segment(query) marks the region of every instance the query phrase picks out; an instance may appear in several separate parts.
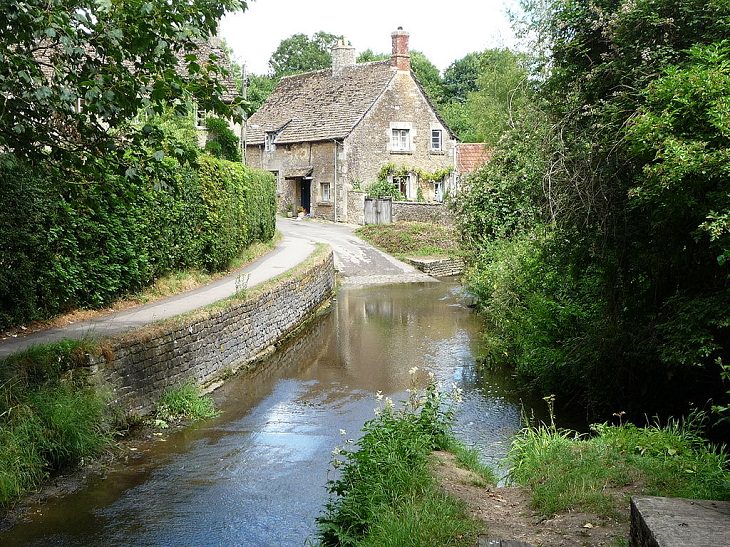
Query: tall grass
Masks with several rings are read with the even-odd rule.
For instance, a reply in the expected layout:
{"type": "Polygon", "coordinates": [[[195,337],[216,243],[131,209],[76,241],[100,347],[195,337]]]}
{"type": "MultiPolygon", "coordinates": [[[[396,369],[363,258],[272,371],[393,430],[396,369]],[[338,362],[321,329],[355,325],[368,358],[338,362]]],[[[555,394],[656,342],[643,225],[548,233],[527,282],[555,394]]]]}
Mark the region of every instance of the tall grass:
{"type": "Polygon", "coordinates": [[[508,458],[511,468],[508,478],[514,483],[527,486],[531,489],[533,506],[545,516],[569,510],[587,510],[606,516],[617,516],[624,501],[610,490],[631,486],[635,493],[661,496],[724,500],[730,499],[730,476],[727,453],[721,448],[711,446],[699,435],[701,415],[696,415],[685,420],[672,420],[664,425],[656,423],[641,428],[631,424],[618,425],[597,424],[592,426],[593,436],[582,435],[550,425],[527,426],[514,438],[508,458]]]}
{"type": "Polygon", "coordinates": [[[429,469],[429,455],[435,449],[445,449],[452,443],[449,431],[453,411],[431,383],[422,395],[414,392],[401,410],[395,410],[389,399],[378,416],[365,424],[358,450],[335,449],[333,465],[341,470],[339,479],[329,482],[330,497],[325,513],[318,518],[319,538],[323,545],[473,545],[480,525],[469,519],[462,504],[449,497],[438,488],[429,469]]]}
{"type": "Polygon", "coordinates": [[[105,402],[99,394],[85,385],[83,374],[75,370],[90,344],[83,341],[64,341],[57,344],[39,346],[0,361],[0,505],[5,505],[36,486],[51,473],[74,466],[95,455],[110,442],[109,421],[105,411],[105,402]]]}
{"type": "Polygon", "coordinates": [[[164,423],[183,420],[199,420],[212,417],[217,414],[212,398],[202,395],[198,387],[191,383],[186,383],[168,390],[161,397],[156,406],[156,418],[159,423],[164,423]]]}

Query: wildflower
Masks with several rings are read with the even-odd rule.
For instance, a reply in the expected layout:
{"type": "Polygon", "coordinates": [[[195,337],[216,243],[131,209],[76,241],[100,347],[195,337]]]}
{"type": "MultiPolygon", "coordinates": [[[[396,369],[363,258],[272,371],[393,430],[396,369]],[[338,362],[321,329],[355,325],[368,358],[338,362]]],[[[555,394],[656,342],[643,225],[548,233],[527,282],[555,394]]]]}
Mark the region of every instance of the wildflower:
{"type": "Polygon", "coordinates": [[[376,416],[380,416],[381,412],[381,410],[380,408],[376,408],[374,409],[374,413],[376,416]]]}
{"type": "Polygon", "coordinates": [[[333,456],[341,455],[342,451],[339,447],[336,446],[331,452],[333,456]]]}
{"type": "Polygon", "coordinates": [[[342,436],[346,435],[346,433],[347,433],[345,429],[339,429],[339,434],[342,436]]]}
{"type": "Polygon", "coordinates": [[[435,378],[435,374],[433,372],[429,372],[428,375],[429,380],[433,381],[435,378]]]}
{"type": "Polygon", "coordinates": [[[379,400],[379,401],[383,399],[383,396],[382,391],[377,391],[376,395],[376,399],[379,400]]]}
{"type": "Polygon", "coordinates": [[[392,399],[390,397],[386,397],[385,400],[385,408],[390,410],[394,408],[394,404],[392,399]]]}
{"type": "Polygon", "coordinates": [[[409,374],[412,375],[417,374],[415,373],[419,370],[417,366],[415,366],[410,369],[409,370],[409,374]]]}

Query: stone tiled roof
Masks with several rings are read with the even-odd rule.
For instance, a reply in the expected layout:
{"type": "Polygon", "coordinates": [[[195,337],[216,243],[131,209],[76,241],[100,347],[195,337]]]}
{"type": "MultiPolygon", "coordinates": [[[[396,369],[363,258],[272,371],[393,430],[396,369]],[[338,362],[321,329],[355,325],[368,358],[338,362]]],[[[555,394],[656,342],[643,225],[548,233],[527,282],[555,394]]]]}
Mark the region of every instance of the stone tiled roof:
{"type": "Polygon", "coordinates": [[[248,120],[247,144],[263,144],[266,132],[277,132],[275,143],[280,144],[344,138],[348,135],[384,91],[396,72],[387,60],[344,67],[338,75],[333,75],[331,68],[282,78],[271,95],[260,109],[248,120]]]}
{"type": "Polygon", "coordinates": [[[461,174],[468,174],[476,170],[490,160],[492,153],[492,149],[483,143],[457,143],[457,171],[461,174]]]}

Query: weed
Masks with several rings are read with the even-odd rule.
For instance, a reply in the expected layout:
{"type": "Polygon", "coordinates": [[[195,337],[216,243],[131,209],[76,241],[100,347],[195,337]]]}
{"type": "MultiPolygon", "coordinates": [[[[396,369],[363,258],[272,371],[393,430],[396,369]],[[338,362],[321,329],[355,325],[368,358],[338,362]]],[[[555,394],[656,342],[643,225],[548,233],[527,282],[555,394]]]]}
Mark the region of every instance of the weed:
{"type": "Polygon", "coordinates": [[[404,258],[408,256],[420,256],[449,257],[458,255],[458,246],[454,230],[444,226],[429,223],[411,222],[401,222],[388,225],[372,225],[359,228],[356,232],[359,236],[386,252],[399,258],[404,258]]]}
{"type": "Polygon", "coordinates": [[[580,435],[573,431],[557,429],[554,425],[528,425],[514,438],[508,458],[511,468],[508,478],[513,482],[531,487],[533,506],[545,516],[568,510],[590,510],[605,516],[616,516],[618,510],[615,499],[609,494],[609,489],[633,485],[644,494],[677,497],[713,499],[730,499],[730,475],[727,456],[722,450],[708,445],[698,433],[703,418],[701,414],[696,414],[685,420],[670,420],[665,426],[657,423],[640,428],[632,424],[618,425],[599,424],[592,426],[593,436],[580,435]]]}
{"type": "Polygon", "coordinates": [[[319,538],[323,545],[473,545],[480,526],[467,517],[464,507],[439,490],[429,470],[429,455],[433,449],[444,449],[453,444],[450,435],[454,399],[437,391],[432,381],[424,392],[413,391],[401,410],[395,410],[392,401],[388,398],[376,417],[365,424],[358,451],[335,448],[333,465],[341,470],[340,478],[329,483],[330,500],[323,515],[318,518],[319,538]]]}
{"type": "Polygon", "coordinates": [[[158,402],[156,406],[155,422],[158,426],[165,427],[167,423],[183,420],[200,420],[212,417],[217,414],[212,398],[208,396],[201,395],[199,388],[191,383],[187,383],[169,390],[165,392],[158,402]]]}

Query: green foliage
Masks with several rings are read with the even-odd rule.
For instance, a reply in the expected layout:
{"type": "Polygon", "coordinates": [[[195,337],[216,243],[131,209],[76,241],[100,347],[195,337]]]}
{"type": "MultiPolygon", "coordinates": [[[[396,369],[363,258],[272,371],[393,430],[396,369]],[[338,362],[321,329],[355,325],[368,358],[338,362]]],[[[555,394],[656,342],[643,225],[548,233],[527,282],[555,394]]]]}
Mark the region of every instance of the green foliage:
{"type": "Polygon", "coordinates": [[[332,63],[330,51],[341,37],[321,31],[314,34],[311,38],[301,32],[281,41],[279,45],[270,58],[269,64],[273,78],[278,79],[283,76],[328,68],[332,63]]]}
{"type": "Polygon", "coordinates": [[[251,113],[256,112],[263,104],[268,97],[273,91],[278,81],[279,80],[265,75],[258,75],[252,74],[248,76],[249,84],[247,92],[247,100],[249,101],[251,113]]]}
{"type": "Polygon", "coordinates": [[[110,418],[106,413],[105,400],[85,385],[83,377],[76,368],[81,361],[85,352],[94,349],[85,342],[64,341],[57,344],[34,347],[27,351],[7,358],[0,363],[0,505],[6,505],[36,486],[51,473],[77,465],[85,459],[98,454],[110,441],[110,418]]]}
{"type": "Polygon", "coordinates": [[[209,117],[205,120],[207,132],[207,139],[205,149],[207,151],[215,157],[233,162],[241,162],[240,142],[239,138],[231,129],[228,122],[223,119],[215,117],[209,117]]]}
{"type": "Polygon", "coordinates": [[[210,270],[224,268],[228,262],[253,241],[270,239],[274,231],[274,189],[271,175],[212,158],[201,157],[198,170],[164,154],[158,159],[129,154],[125,164],[135,166],[133,176],[118,175],[118,166],[111,162],[94,180],[69,178],[53,170],[33,169],[8,154],[0,158],[0,328],[50,316],[75,308],[104,306],[121,295],[144,287],[163,274],[178,268],[201,267],[210,270]]]}
{"type": "Polygon", "coordinates": [[[412,70],[418,81],[422,86],[431,102],[435,105],[440,104],[443,100],[444,93],[442,81],[440,73],[437,67],[422,53],[413,49],[410,53],[412,70]]]}
{"type": "Polygon", "coordinates": [[[514,438],[509,455],[511,481],[531,487],[533,507],[546,516],[565,511],[594,511],[602,515],[614,517],[622,512],[624,500],[615,494],[611,496],[605,489],[638,485],[640,494],[699,499],[730,500],[730,487],[727,454],[709,445],[697,434],[698,422],[671,420],[665,427],[657,424],[641,428],[631,425],[614,426],[599,424],[592,426],[594,436],[581,436],[574,432],[543,425],[526,427],[514,438]]]}
{"type": "MultiPolygon", "coordinates": [[[[463,238],[471,257],[470,284],[494,328],[488,332],[494,362],[515,364],[522,378],[541,390],[556,390],[601,412],[621,407],[636,413],[685,412],[689,402],[712,399],[720,406],[726,404],[718,363],[728,361],[730,289],[726,261],[728,253],[728,134],[727,117],[729,4],[720,1],[672,0],[584,3],[555,0],[546,3],[526,2],[527,21],[543,65],[533,76],[535,95],[526,87],[528,101],[513,111],[507,130],[496,143],[491,163],[465,183],[468,190],[456,206],[463,238]]],[[[494,103],[486,102],[477,108],[487,113],[494,103]]]]}
{"type": "Polygon", "coordinates": [[[198,387],[191,383],[186,383],[178,387],[166,391],[157,403],[155,416],[158,423],[165,423],[174,422],[182,420],[201,420],[213,417],[217,414],[211,397],[202,395],[198,387]]]}
{"type": "Polygon", "coordinates": [[[391,55],[384,53],[374,53],[371,49],[367,49],[359,54],[356,60],[357,63],[364,63],[368,62],[381,61],[390,59],[391,55]]]}
{"type": "Polygon", "coordinates": [[[318,517],[319,539],[323,545],[472,545],[478,527],[467,518],[462,507],[439,490],[430,474],[428,457],[432,450],[447,447],[450,442],[450,427],[453,416],[453,399],[437,391],[432,382],[423,393],[413,391],[401,410],[395,410],[389,398],[377,417],[365,424],[363,437],[358,441],[359,449],[355,451],[335,448],[333,465],[341,470],[339,478],[329,483],[331,497],[324,514],[318,517]]]}
{"type": "Polygon", "coordinates": [[[366,187],[366,192],[369,197],[378,198],[390,197],[395,200],[399,201],[403,201],[406,199],[404,194],[401,193],[398,188],[386,179],[379,179],[366,187]]]}
{"type": "Polygon", "coordinates": [[[446,72],[444,78],[444,86],[447,90],[442,113],[450,127],[456,132],[460,140],[467,142],[485,142],[494,146],[507,130],[517,123],[517,119],[530,116],[534,98],[528,80],[527,63],[524,55],[517,54],[507,49],[492,49],[477,53],[472,53],[453,63],[446,72]]]}
{"type": "Polygon", "coordinates": [[[96,160],[112,152],[122,156],[130,141],[139,142],[146,140],[146,131],[136,131],[126,123],[143,110],[160,114],[171,105],[182,106],[191,94],[206,110],[226,115],[237,114],[237,103],[228,106],[221,99],[228,68],[224,59],[215,54],[202,59],[197,46],[216,34],[219,20],[227,11],[245,9],[247,3],[236,0],[195,0],[173,4],[159,0],[143,2],[119,2],[88,0],[11,0],[3,5],[3,23],[0,27],[0,93],[4,98],[4,106],[0,115],[0,148],[34,164],[51,161],[64,167],[72,166],[92,173],[98,168],[96,160]],[[78,100],[83,100],[83,108],[77,109],[78,100]],[[125,137],[122,145],[120,131],[125,137]]]}
{"type": "Polygon", "coordinates": [[[393,224],[364,226],[356,230],[357,235],[375,246],[396,257],[417,256],[455,256],[459,254],[455,231],[447,226],[418,222],[399,222],[393,224]]]}

